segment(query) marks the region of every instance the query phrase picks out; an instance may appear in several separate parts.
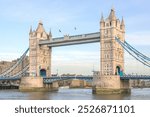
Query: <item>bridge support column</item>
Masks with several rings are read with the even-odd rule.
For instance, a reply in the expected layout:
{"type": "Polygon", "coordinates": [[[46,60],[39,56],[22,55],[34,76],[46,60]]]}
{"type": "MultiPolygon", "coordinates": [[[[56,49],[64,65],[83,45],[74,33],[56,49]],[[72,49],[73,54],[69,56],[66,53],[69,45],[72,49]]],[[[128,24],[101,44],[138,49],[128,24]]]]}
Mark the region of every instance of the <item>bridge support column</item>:
{"type": "Polygon", "coordinates": [[[33,77],[23,77],[22,76],[21,81],[19,88],[20,91],[35,91],[39,89],[42,89],[43,85],[43,79],[40,77],[35,77],[37,78],[33,77]]]}
{"type": "MultiPolygon", "coordinates": [[[[51,48],[50,48],[46,45],[39,45],[39,41],[42,40],[51,40],[52,38],[51,31],[48,35],[45,31],[44,26],[43,28],[43,23],[40,21],[36,30],[37,31],[32,31],[32,29],[30,29],[29,38],[29,77],[25,77],[21,78],[20,88],[19,86],[20,91],[51,91],[53,90],[53,86],[48,87],[48,88],[44,86],[43,82],[43,78],[41,77],[50,77],[51,75],[51,48]]],[[[56,87],[55,85],[55,89],[56,91],[56,87]]]]}
{"type": "Polygon", "coordinates": [[[131,89],[130,91],[129,80],[122,80],[121,81],[120,76],[113,75],[111,76],[102,76],[98,79],[93,78],[95,79],[93,83],[93,93],[96,94],[115,94],[126,93],[130,93],[131,89]]]}
{"type": "Polygon", "coordinates": [[[87,88],[88,87],[89,88],[90,87],[90,83],[85,82],[87,81],[76,79],[74,79],[71,81],[70,88],[87,88]]]}
{"type": "Polygon", "coordinates": [[[100,94],[109,94],[126,93],[130,92],[129,81],[130,80],[121,80],[120,77],[121,76],[123,75],[124,69],[124,51],[122,47],[115,41],[115,37],[118,37],[123,43],[125,40],[125,27],[124,20],[120,21],[116,16],[115,14],[115,10],[112,8],[108,18],[104,19],[103,15],[101,18],[100,25],[100,48],[101,46],[100,53],[101,53],[100,60],[100,72],[96,74],[98,75],[92,75],[94,76],[93,83],[93,93],[100,94]]]}
{"type": "Polygon", "coordinates": [[[22,79],[21,77],[21,82],[19,88],[20,91],[30,91],[28,92],[37,91],[54,91],[58,90],[58,83],[56,82],[57,83],[53,83],[48,86],[44,85],[43,82],[43,78],[41,77],[23,77],[22,79]]]}
{"type": "Polygon", "coordinates": [[[58,82],[54,82],[53,81],[52,86],[53,91],[57,91],[59,87],[58,82]]]}
{"type": "Polygon", "coordinates": [[[80,84],[80,80],[76,79],[75,79],[71,81],[70,88],[81,88],[80,84]]]}

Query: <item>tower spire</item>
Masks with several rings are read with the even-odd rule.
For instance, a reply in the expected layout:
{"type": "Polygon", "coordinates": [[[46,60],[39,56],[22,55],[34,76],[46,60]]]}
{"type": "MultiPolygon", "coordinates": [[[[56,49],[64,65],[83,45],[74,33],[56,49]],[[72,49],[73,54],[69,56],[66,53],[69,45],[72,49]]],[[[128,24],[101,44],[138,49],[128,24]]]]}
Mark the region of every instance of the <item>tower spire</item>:
{"type": "Polygon", "coordinates": [[[101,12],[101,22],[104,22],[103,12],[102,14],[101,12]]]}
{"type": "Polygon", "coordinates": [[[111,10],[114,10],[115,11],[114,5],[113,4],[111,10]]]}
{"type": "Polygon", "coordinates": [[[120,25],[122,30],[124,31],[125,29],[125,25],[123,17],[122,18],[121,25],[120,25]]]}
{"type": "Polygon", "coordinates": [[[124,18],[122,17],[121,25],[124,26],[125,25],[124,22],[124,18]]]}
{"type": "Polygon", "coordinates": [[[50,27],[49,35],[50,39],[52,36],[51,29],[50,27]]]}
{"type": "Polygon", "coordinates": [[[44,29],[42,21],[40,19],[38,26],[36,30],[36,32],[43,33],[41,32],[45,32],[45,29],[44,29]]]}
{"type": "Polygon", "coordinates": [[[116,20],[115,11],[113,6],[111,9],[111,11],[109,17],[110,20],[116,20]]]}
{"type": "Polygon", "coordinates": [[[32,26],[30,26],[30,30],[29,34],[33,33],[32,32],[32,26]]]}

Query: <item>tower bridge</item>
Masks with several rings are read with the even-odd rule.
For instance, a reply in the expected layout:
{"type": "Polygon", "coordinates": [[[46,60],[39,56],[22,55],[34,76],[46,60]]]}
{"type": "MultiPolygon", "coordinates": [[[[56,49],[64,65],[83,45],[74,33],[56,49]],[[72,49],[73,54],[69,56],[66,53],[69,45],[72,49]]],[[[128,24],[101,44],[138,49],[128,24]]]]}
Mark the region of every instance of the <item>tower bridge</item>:
{"type": "Polygon", "coordinates": [[[105,19],[102,15],[100,22],[100,30],[99,32],[77,35],[71,36],[67,35],[57,38],[53,38],[51,32],[48,34],[45,30],[42,22],[39,22],[37,29],[34,31],[30,28],[29,39],[29,47],[26,51],[14,65],[5,71],[0,75],[0,80],[13,80],[21,78],[21,82],[19,88],[22,91],[49,91],[58,89],[58,85],[56,81],[63,80],[69,80],[69,77],[65,77],[61,79],[57,77],[51,77],[51,55],[53,47],[62,46],[81,44],[87,43],[91,43],[100,42],[100,54],[101,52],[100,61],[100,71],[93,74],[93,77],[81,77],[77,79],[88,80],[92,80],[93,88],[93,93],[101,94],[120,93],[126,93],[130,92],[129,79],[150,79],[150,76],[142,76],[144,75],[136,76],[131,75],[129,76],[125,75],[124,62],[124,49],[137,60],[145,66],[150,67],[150,58],[144,55],[138,51],[125,41],[125,26],[124,19],[120,20],[116,17],[114,9],[111,9],[109,16],[105,19]],[[29,64],[24,67],[21,71],[15,74],[11,75],[10,74],[24,59],[29,50],[29,64]],[[25,74],[27,70],[30,73],[26,76],[25,74]],[[46,88],[44,84],[49,84],[46,88]]]}

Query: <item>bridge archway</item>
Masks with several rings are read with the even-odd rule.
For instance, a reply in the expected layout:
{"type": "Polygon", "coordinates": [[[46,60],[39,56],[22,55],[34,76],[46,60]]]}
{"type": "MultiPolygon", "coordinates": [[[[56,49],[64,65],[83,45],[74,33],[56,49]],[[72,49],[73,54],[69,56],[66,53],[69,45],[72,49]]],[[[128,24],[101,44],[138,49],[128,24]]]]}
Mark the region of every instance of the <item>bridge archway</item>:
{"type": "Polygon", "coordinates": [[[120,66],[116,66],[116,71],[115,75],[123,76],[123,71],[121,67],[120,66]]]}
{"type": "Polygon", "coordinates": [[[40,71],[40,75],[41,77],[45,77],[46,75],[46,70],[45,69],[41,69],[40,71]]]}

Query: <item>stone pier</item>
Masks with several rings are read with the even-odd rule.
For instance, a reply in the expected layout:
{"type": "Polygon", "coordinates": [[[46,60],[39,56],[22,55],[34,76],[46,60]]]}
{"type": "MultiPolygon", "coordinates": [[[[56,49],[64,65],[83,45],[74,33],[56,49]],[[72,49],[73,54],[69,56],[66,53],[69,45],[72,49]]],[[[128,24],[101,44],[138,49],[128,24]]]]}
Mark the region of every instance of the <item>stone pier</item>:
{"type": "Polygon", "coordinates": [[[43,78],[41,77],[23,77],[22,79],[21,77],[21,82],[19,88],[20,91],[30,91],[30,92],[34,91],[32,92],[37,91],[57,91],[59,87],[57,82],[55,82],[51,84],[50,83],[47,87],[44,83],[43,85],[43,78]]]}
{"type": "Polygon", "coordinates": [[[72,79],[70,86],[68,87],[73,88],[91,88],[92,84],[91,86],[91,83],[89,83],[83,80],[75,79],[73,81],[72,79]]]}
{"type": "Polygon", "coordinates": [[[117,38],[121,41],[124,42],[125,40],[125,26],[123,18],[122,19],[121,21],[116,17],[114,8],[112,8],[110,13],[108,17],[105,20],[103,16],[101,17],[100,26],[100,48],[101,46],[100,53],[101,54],[100,61],[100,72],[96,75],[99,77],[95,77],[93,83],[93,93],[100,94],[108,94],[125,93],[129,93],[130,91],[129,80],[121,80],[120,75],[121,77],[124,73],[125,72],[124,67],[124,50],[118,42],[116,42],[115,38],[117,38]]]}
{"type": "Polygon", "coordinates": [[[114,75],[115,76],[111,75],[113,76],[102,76],[98,79],[93,78],[95,79],[93,83],[93,93],[96,94],[115,94],[126,93],[130,93],[131,90],[130,89],[129,80],[122,80],[121,81],[120,76],[114,75]]]}

